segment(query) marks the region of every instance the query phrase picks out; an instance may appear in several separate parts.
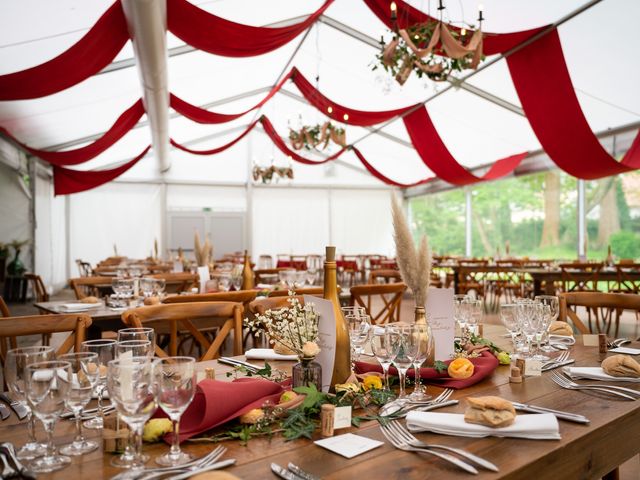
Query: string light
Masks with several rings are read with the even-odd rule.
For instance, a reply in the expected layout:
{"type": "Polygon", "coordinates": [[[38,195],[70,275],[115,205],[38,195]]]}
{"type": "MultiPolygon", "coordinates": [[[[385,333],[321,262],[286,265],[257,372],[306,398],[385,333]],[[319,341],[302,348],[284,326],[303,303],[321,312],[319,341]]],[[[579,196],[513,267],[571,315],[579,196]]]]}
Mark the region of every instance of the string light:
{"type": "Polygon", "coordinates": [[[333,111],[332,105],[331,107],[330,105],[327,109],[327,110],[330,115],[333,111]]]}
{"type": "Polygon", "coordinates": [[[393,0],[390,5],[391,15],[392,22],[393,20],[394,22],[397,18],[397,6],[395,2],[393,0]]]}
{"type": "Polygon", "coordinates": [[[344,121],[348,121],[349,117],[349,116],[346,112],[343,116],[344,121]]]}
{"type": "Polygon", "coordinates": [[[466,28],[462,28],[461,31],[461,35],[464,36],[466,35],[466,28]]]}

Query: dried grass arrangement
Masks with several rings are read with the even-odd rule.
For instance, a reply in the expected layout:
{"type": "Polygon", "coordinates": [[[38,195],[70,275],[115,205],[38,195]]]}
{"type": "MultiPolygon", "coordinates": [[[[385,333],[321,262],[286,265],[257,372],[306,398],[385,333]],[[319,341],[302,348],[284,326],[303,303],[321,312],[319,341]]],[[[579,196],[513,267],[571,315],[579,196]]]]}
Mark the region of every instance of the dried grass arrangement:
{"type": "Polygon", "coordinates": [[[208,266],[211,262],[213,258],[213,246],[210,241],[209,235],[207,234],[204,244],[201,243],[198,231],[196,230],[194,237],[194,250],[197,266],[208,266]]]}
{"type": "Polygon", "coordinates": [[[420,240],[419,247],[416,248],[407,220],[397,199],[394,193],[392,196],[392,216],[394,231],[394,239],[396,247],[396,259],[402,278],[414,296],[416,307],[424,307],[426,303],[428,286],[430,282],[431,260],[428,244],[427,236],[423,235],[420,240]]]}

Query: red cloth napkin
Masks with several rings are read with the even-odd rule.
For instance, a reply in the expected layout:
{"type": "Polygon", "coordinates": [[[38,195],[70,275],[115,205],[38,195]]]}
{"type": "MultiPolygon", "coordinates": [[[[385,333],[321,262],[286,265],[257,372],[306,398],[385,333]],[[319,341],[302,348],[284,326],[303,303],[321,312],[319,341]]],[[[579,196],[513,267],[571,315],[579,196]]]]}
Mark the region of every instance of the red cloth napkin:
{"type": "MultiPolygon", "coordinates": [[[[420,377],[427,383],[449,388],[460,389],[468,387],[477,383],[492,374],[499,364],[498,359],[488,351],[483,351],[479,357],[469,359],[474,365],[474,372],[472,376],[466,379],[454,379],[448,376],[447,372],[439,373],[433,368],[420,368],[420,377]]],[[[356,373],[379,372],[380,374],[383,370],[379,364],[373,364],[365,362],[356,362],[356,373]]],[[[398,373],[395,367],[391,366],[389,370],[390,375],[398,376],[398,373]]],[[[414,369],[410,369],[407,374],[410,378],[414,378],[414,369]]],[[[444,362],[448,365],[452,360],[444,362]]]]}
{"type": "MultiPolygon", "coordinates": [[[[248,378],[243,378],[230,382],[205,379],[198,384],[194,399],[181,418],[179,436],[182,441],[229,421],[255,408],[259,408],[268,402],[277,404],[284,389],[282,385],[264,379],[248,378]]],[[[167,417],[159,408],[155,417],[167,417]]],[[[173,434],[169,434],[164,437],[165,441],[170,442],[173,434]]]]}

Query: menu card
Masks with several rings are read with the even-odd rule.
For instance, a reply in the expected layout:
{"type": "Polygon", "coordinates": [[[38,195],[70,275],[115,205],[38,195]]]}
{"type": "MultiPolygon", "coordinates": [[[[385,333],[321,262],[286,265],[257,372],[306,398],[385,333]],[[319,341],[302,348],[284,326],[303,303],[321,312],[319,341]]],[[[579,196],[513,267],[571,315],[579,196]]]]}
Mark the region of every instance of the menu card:
{"type": "Polygon", "coordinates": [[[336,339],[336,320],[334,314],[332,301],[309,295],[303,295],[305,305],[313,303],[315,312],[319,315],[318,332],[318,344],[321,350],[315,360],[322,366],[322,392],[328,392],[330,387],[333,371],[335,359],[336,339]]]}
{"type": "Polygon", "coordinates": [[[206,293],[206,283],[211,279],[210,275],[209,266],[202,266],[197,268],[197,272],[199,277],[199,283],[200,287],[199,289],[200,293],[206,293]]]}
{"type": "Polygon", "coordinates": [[[449,360],[454,353],[454,342],[455,330],[453,289],[437,288],[428,288],[426,307],[425,305],[427,319],[433,334],[435,346],[435,360],[449,360]]]}

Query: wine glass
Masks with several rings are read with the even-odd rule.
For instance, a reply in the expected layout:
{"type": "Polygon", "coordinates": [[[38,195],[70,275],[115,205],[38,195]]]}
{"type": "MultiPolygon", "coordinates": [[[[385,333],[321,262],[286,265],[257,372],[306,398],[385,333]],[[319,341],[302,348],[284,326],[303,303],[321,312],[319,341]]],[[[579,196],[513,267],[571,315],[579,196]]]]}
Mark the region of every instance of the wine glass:
{"type": "Polygon", "coordinates": [[[134,447],[132,452],[125,451],[122,456],[113,458],[111,464],[115,466],[137,470],[143,468],[148,456],[142,454],[142,435],[145,422],[152,416],[156,409],[155,383],[153,381],[153,366],[151,361],[147,356],[142,357],[125,357],[110,361],[108,365],[107,380],[107,386],[111,400],[120,416],[132,430],[134,441],[134,447]]]}
{"type": "Polygon", "coordinates": [[[550,306],[541,303],[535,300],[535,305],[536,324],[537,328],[536,333],[536,353],[533,359],[544,361],[549,360],[549,357],[541,354],[541,342],[550,325],[551,319],[551,311],[550,306]]]}
{"type": "Polygon", "coordinates": [[[226,292],[230,290],[231,282],[231,274],[228,272],[223,272],[225,273],[221,273],[218,277],[218,289],[226,292]]]}
{"type": "Polygon", "coordinates": [[[464,311],[463,302],[471,298],[465,294],[455,294],[454,297],[454,319],[458,324],[460,328],[461,332],[461,337],[464,337],[465,332],[466,328],[466,316],[464,315],[464,311]]]}
{"type": "Polygon", "coordinates": [[[5,380],[13,399],[19,402],[27,408],[28,412],[28,442],[16,452],[19,459],[32,459],[45,454],[45,445],[38,443],[35,437],[35,419],[29,404],[26,398],[26,366],[29,364],[49,360],[53,360],[55,356],[54,349],[50,346],[32,346],[13,349],[8,351],[6,355],[5,366],[4,370],[5,380]]]}
{"type": "Polygon", "coordinates": [[[500,319],[502,323],[505,327],[511,336],[512,341],[515,355],[517,352],[518,351],[516,338],[519,334],[520,330],[518,322],[517,314],[516,310],[517,306],[516,304],[501,304],[499,308],[499,313],[500,319]]]}
{"type": "Polygon", "coordinates": [[[307,284],[311,286],[316,284],[318,280],[319,276],[319,271],[315,269],[308,269],[306,272],[306,280],[307,284]]]}
{"type": "Polygon", "coordinates": [[[415,357],[415,353],[416,343],[411,344],[408,339],[411,335],[411,325],[398,325],[390,327],[391,342],[396,346],[393,350],[397,352],[393,362],[399,374],[399,382],[400,386],[398,399],[406,399],[407,396],[405,391],[406,373],[411,366],[415,357]]]}
{"type": "Polygon", "coordinates": [[[466,324],[467,330],[469,334],[478,335],[478,325],[481,323],[483,311],[483,307],[482,300],[476,299],[468,299],[463,301],[463,311],[466,318],[466,324]]]}
{"type": "Polygon", "coordinates": [[[536,322],[535,305],[533,301],[519,301],[517,305],[518,322],[522,333],[526,339],[527,345],[526,357],[530,359],[533,355],[532,351],[533,347],[533,339],[537,331],[538,326],[536,322]]]}
{"type": "Polygon", "coordinates": [[[376,327],[375,326],[371,340],[371,346],[372,352],[382,367],[384,376],[384,388],[387,392],[390,390],[389,383],[389,376],[388,371],[391,364],[397,353],[397,348],[400,345],[391,341],[389,326],[385,326],[383,330],[376,327]]]}
{"type": "Polygon", "coordinates": [[[158,297],[162,297],[164,293],[166,286],[166,280],[162,278],[156,278],[155,280],[154,278],[153,289],[153,295],[158,297]]]}
{"type": "Polygon", "coordinates": [[[96,417],[84,423],[84,427],[90,429],[99,429],[103,428],[104,420],[104,408],[102,403],[106,385],[107,363],[115,358],[115,348],[117,341],[110,339],[98,339],[94,340],[88,340],[83,342],[81,347],[83,351],[97,353],[97,360],[98,374],[95,389],[98,401],[98,411],[96,417]]]}
{"type": "Polygon", "coordinates": [[[364,346],[370,337],[372,328],[370,318],[367,314],[362,315],[358,314],[359,315],[346,315],[345,318],[348,324],[351,348],[352,369],[355,369],[355,362],[358,361],[364,346]]]}
{"type": "Polygon", "coordinates": [[[117,342],[116,347],[116,358],[120,358],[124,356],[133,357],[153,357],[153,350],[151,344],[148,340],[125,340],[117,342]]]}
{"type": "Polygon", "coordinates": [[[98,443],[94,441],[89,441],[84,438],[82,432],[81,413],[91,399],[92,393],[98,381],[99,374],[98,357],[98,353],[88,352],[78,352],[60,355],[59,360],[69,362],[71,371],[69,392],[65,399],[65,404],[67,408],[73,412],[75,418],[76,434],[75,438],[71,444],[67,445],[60,449],[60,453],[65,455],[78,456],[92,451],[98,448],[98,443]]]}
{"type": "Polygon", "coordinates": [[[58,418],[65,408],[65,403],[71,387],[71,364],[66,361],[49,360],[30,364],[26,366],[26,397],[34,414],[42,423],[47,435],[46,452],[43,456],[30,461],[29,469],[37,473],[51,472],[65,467],[71,463],[71,459],[67,456],[57,454],[53,442],[53,431],[58,418]]]}
{"type": "MultiPolygon", "coordinates": [[[[559,313],[559,301],[557,296],[547,295],[539,295],[534,298],[534,301],[538,301],[544,305],[548,305],[550,310],[550,317],[548,323],[549,327],[553,321],[557,320],[559,313]]],[[[556,350],[550,345],[549,338],[549,331],[547,326],[547,330],[544,334],[542,351],[549,352],[553,352],[556,350]]]]}
{"type": "Polygon", "coordinates": [[[142,292],[144,298],[153,296],[154,292],[154,288],[156,279],[149,277],[145,277],[140,280],[140,288],[142,292]]]}
{"type": "Polygon", "coordinates": [[[173,437],[170,452],[156,458],[156,463],[166,466],[174,466],[183,464],[192,460],[193,456],[180,450],[179,429],[179,422],[182,415],[194,398],[196,385],[195,366],[195,359],[190,357],[170,357],[157,360],[154,367],[154,374],[157,385],[157,402],[160,407],[169,417],[173,424],[173,437]]]}
{"type": "Polygon", "coordinates": [[[130,327],[128,328],[120,329],[117,333],[117,338],[118,342],[130,340],[150,341],[151,350],[148,355],[153,356],[155,351],[155,330],[150,327],[130,327]]]}
{"type": "Polygon", "coordinates": [[[421,374],[420,370],[422,365],[433,351],[434,345],[434,341],[430,326],[425,324],[415,324],[411,326],[411,332],[408,338],[409,347],[409,353],[413,355],[412,360],[414,371],[414,380],[415,378],[414,391],[409,396],[410,400],[421,401],[427,400],[432,397],[426,394],[426,389],[421,382],[421,374]]]}

